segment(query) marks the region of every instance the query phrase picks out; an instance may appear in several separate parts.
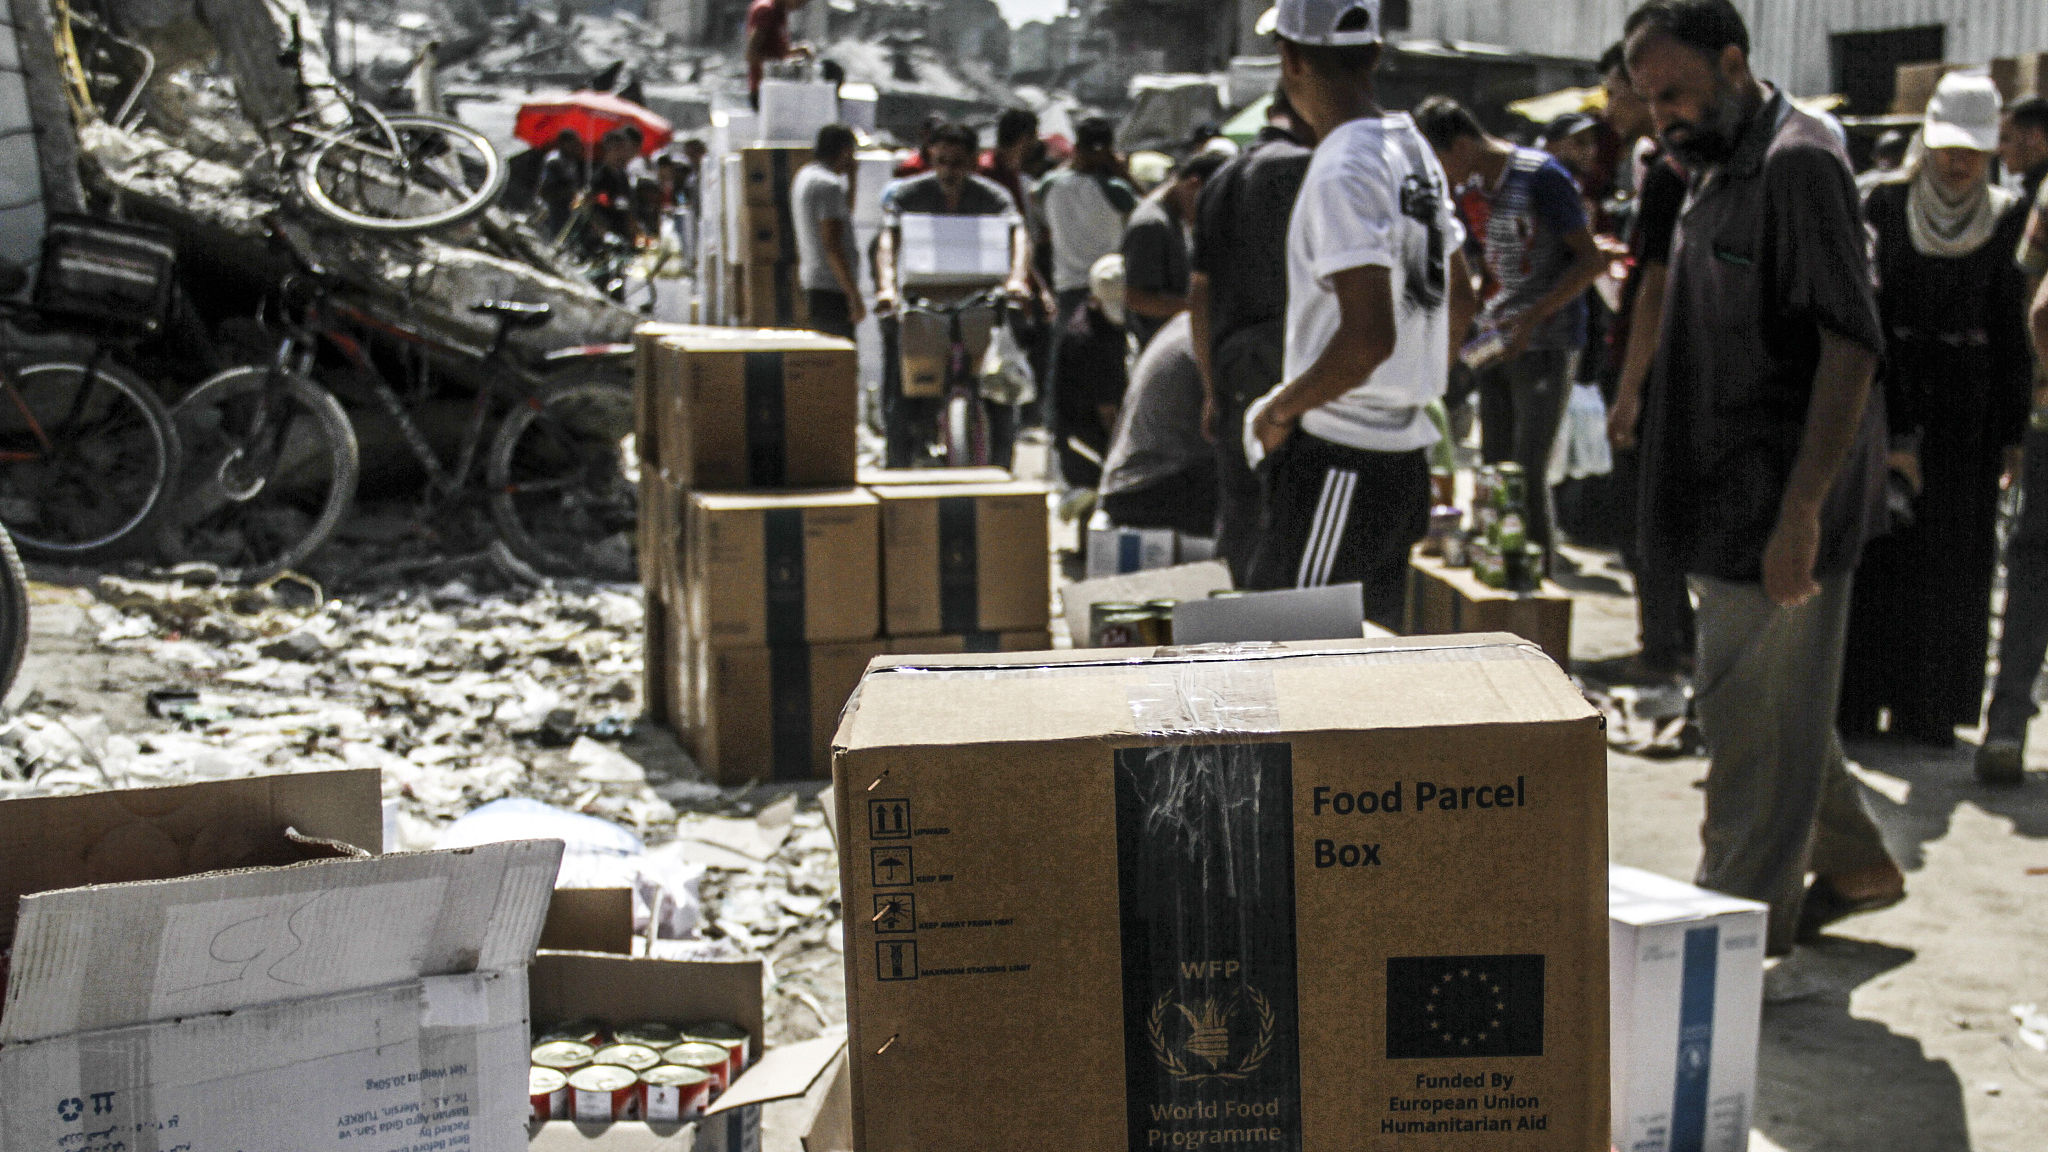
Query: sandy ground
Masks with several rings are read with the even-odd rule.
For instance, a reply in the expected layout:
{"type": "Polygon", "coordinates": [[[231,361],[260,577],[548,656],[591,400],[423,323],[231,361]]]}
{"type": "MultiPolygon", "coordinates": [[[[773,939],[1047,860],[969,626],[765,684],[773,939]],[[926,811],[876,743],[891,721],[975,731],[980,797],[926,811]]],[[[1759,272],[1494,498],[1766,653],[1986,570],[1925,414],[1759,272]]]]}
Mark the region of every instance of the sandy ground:
{"type": "MultiPolygon", "coordinates": [[[[1825,945],[1800,952],[1790,964],[1809,998],[1766,1007],[1754,1152],[1781,1148],[1793,1152],[2037,1152],[2048,1147],[2048,1057],[2018,1040],[2012,1005],[2048,1002],[2048,779],[2038,774],[2024,790],[1994,791],[1978,787],[1970,775],[1971,743],[1945,753],[1889,742],[1852,748],[1867,787],[1867,801],[1909,873],[1910,898],[1895,909],[1845,922],[1825,945]]],[[[31,653],[11,700],[32,691],[81,713],[103,713],[116,731],[147,723],[143,696],[150,687],[181,682],[181,673],[138,656],[97,650],[76,591],[39,588],[31,653]]],[[[1697,862],[1703,759],[1650,760],[1616,753],[1610,757],[1612,859],[1685,878],[1697,862]]],[[[1571,550],[1564,581],[1575,595],[1575,658],[1591,662],[1627,654],[1634,649],[1634,616],[1628,578],[1609,554],[1571,550]]],[[[2033,768],[2048,773],[2048,728],[2036,729],[2033,768]]],[[[843,1012],[841,997],[820,997],[827,1015],[843,1012]]],[[[831,983],[838,973],[818,971],[809,979],[831,983]]]]}
{"type": "MultiPolygon", "coordinates": [[[[2048,727],[2035,727],[2029,759],[2035,775],[2022,790],[1979,787],[1970,771],[1974,742],[1943,752],[1890,740],[1851,746],[1869,807],[1908,874],[1909,898],[1890,910],[1842,922],[1824,945],[1795,952],[1790,971],[1814,996],[1765,1008],[1753,1152],[1951,1152],[2035,1152],[2048,1147],[2048,1056],[2019,1041],[2012,1005],[2048,1002],[2048,778],[2048,727]]],[[[1704,759],[1649,760],[1612,752],[1609,759],[1611,859],[1687,879],[1698,862],[1704,759]]],[[[1564,578],[1575,598],[1574,659],[1599,661],[1635,650],[1632,586],[1611,555],[1568,550],[1582,571],[1564,578]]]]}

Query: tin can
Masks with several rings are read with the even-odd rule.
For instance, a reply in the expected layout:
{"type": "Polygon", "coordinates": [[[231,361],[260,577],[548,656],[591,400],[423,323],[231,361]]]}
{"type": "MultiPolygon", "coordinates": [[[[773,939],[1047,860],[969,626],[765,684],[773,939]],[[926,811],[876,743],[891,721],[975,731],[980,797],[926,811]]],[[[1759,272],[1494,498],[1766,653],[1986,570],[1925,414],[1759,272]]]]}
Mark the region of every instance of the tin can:
{"type": "Polygon", "coordinates": [[[530,1121],[536,1123],[568,1118],[569,1110],[568,1075],[557,1069],[533,1065],[530,1069],[529,1091],[531,1108],[530,1121]]]}
{"type": "Polygon", "coordinates": [[[712,1076],[701,1068],[671,1064],[661,1064],[640,1074],[643,1096],[641,1118],[650,1123],[679,1122],[695,1118],[702,1114],[710,1099],[712,1076]]]}
{"type": "Polygon", "coordinates": [[[571,1041],[584,1044],[593,1049],[603,1046],[608,1041],[602,1023],[593,1019],[584,1019],[553,1025],[536,1035],[536,1045],[557,1041],[571,1041]]]}
{"type": "Polygon", "coordinates": [[[658,1052],[681,1042],[685,1039],[681,1029],[674,1025],[660,1022],[643,1022],[614,1029],[613,1036],[614,1043],[642,1045],[658,1052]]]}
{"type": "Polygon", "coordinates": [[[594,1049],[589,1045],[581,1042],[568,1040],[554,1040],[541,1043],[531,1050],[531,1063],[536,1066],[555,1069],[567,1074],[592,1063],[594,1049]]]}
{"type": "Polygon", "coordinates": [[[711,1078],[710,1096],[715,1097],[730,1086],[731,1079],[728,1073],[731,1060],[731,1050],[722,1044],[687,1041],[662,1053],[662,1060],[667,1063],[703,1069],[711,1078]]]}
{"type": "Polygon", "coordinates": [[[726,1047],[732,1052],[732,1059],[729,1065],[728,1083],[736,1079],[751,1063],[751,1040],[747,1031],[737,1025],[722,1021],[693,1024],[685,1030],[685,1040],[702,1043],[716,1043],[726,1047]]]}
{"type": "Polygon", "coordinates": [[[1094,648],[1120,646],[1103,642],[1106,622],[1113,616],[1143,611],[1144,605],[1134,602],[1101,601],[1090,605],[1088,647],[1094,648]]]}
{"type": "Polygon", "coordinates": [[[1096,642],[1098,648],[1128,648],[1146,646],[1153,642],[1148,638],[1155,632],[1153,615],[1145,610],[1141,608],[1108,616],[1104,621],[1096,642]]]}
{"type": "Polygon", "coordinates": [[[571,1094],[571,1119],[580,1123],[606,1123],[639,1119],[641,1093],[638,1073],[625,1067],[593,1064],[569,1075],[568,1082],[571,1094]]]}
{"type": "Polygon", "coordinates": [[[592,1057],[592,1064],[625,1067],[637,1073],[645,1071],[661,1063],[660,1053],[655,1049],[642,1044],[619,1043],[597,1050],[592,1057]]]}
{"type": "Polygon", "coordinates": [[[1154,621],[1150,643],[1160,646],[1173,645],[1173,621],[1174,611],[1179,601],[1175,599],[1160,599],[1147,602],[1146,611],[1154,621]]]}

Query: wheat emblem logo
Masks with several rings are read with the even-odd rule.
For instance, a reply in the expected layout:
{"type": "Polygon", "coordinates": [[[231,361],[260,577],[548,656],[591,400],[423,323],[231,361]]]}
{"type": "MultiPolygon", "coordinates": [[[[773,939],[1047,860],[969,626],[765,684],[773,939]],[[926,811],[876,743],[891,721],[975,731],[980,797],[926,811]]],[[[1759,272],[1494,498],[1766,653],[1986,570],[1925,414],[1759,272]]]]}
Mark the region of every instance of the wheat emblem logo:
{"type": "Polygon", "coordinates": [[[1258,1069],[1272,1051],[1276,1017],[1269,1000],[1256,988],[1249,987],[1225,1003],[1212,996],[1192,1006],[1178,1002],[1170,992],[1159,997],[1148,1017],[1148,1036],[1156,1057],[1175,1079],[1187,1081],[1219,1080],[1240,1082],[1258,1069]],[[1229,1025],[1244,1001],[1248,1001],[1259,1023],[1256,1038],[1243,1059],[1232,1065],[1229,1025]],[[1188,1035],[1176,1045],[1168,1036],[1169,1012],[1176,1009],[1189,1027],[1188,1035]]]}

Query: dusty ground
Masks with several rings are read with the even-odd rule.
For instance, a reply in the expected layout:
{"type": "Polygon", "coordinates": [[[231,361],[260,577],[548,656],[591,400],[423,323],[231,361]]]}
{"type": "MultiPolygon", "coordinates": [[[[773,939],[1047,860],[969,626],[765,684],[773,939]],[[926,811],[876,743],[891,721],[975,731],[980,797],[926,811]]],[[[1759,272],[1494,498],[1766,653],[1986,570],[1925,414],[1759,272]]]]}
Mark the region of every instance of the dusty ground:
{"type": "MultiPolygon", "coordinates": [[[[1814,996],[1765,1008],[1753,1152],[2037,1152],[2048,1145],[2048,1056],[2020,1042],[2012,1006],[2048,1002],[2048,777],[2048,727],[2037,726],[2029,745],[2034,776],[2023,790],[1992,790],[1975,784],[1969,742],[1947,753],[1889,740],[1851,746],[1868,805],[1908,874],[1909,898],[1891,910],[1842,922],[1824,946],[1796,952],[1790,970],[1814,996]]],[[[1650,760],[1615,752],[1610,755],[1610,853],[1615,861],[1686,879],[1698,862],[1703,758],[1650,760]]],[[[1632,585],[1607,554],[1570,551],[1583,570],[1564,579],[1575,595],[1575,657],[1580,661],[1608,659],[1634,649],[1632,585]]]]}
{"type": "MultiPolygon", "coordinates": [[[[1802,952],[1790,963],[1808,998],[1766,1007],[1754,1152],[1949,1152],[2039,1152],[2048,1139],[2048,1056],[2021,1042],[2011,1007],[2048,1001],[2048,781],[2039,774],[2021,791],[1983,790],[1969,775],[1971,744],[1943,753],[1887,742],[1853,748],[1872,808],[1909,873],[1911,897],[1898,908],[1844,923],[1826,945],[1802,952]]],[[[30,701],[70,717],[103,716],[114,733],[143,733],[173,727],[144,707],[150,688],[190,686],[208,674],[97,642],[87,594],[76,588],[38,587],[32,651],[9,705],[30,701]]],[[[783,925],[771,1004],[777,1040],[812,1035],[844,1018],[837,958],[817,917],[836,911],[836,900],[790,914],[780,889],[743,872],[713,873],[707,881],[708,915],[739,925],[765,917],[783,925]]],[[[1672,876],[1688,877],[1696,861],[1704,760],[1688,757],[1651,760],[1617,752],[1610,756],[1612,858],[1672,876]]],[[[1582,665],[1625,655],[1635,647],[1629,579],[1609,554],[1572,550],[1563,579],[1575,597],[1575,656],[1582,665]]],[[[744,814],[758,809],[770,795],[706,791],[660,742],[642,740],[624,745],[648,770],[689,820],[692,809],[744,814]]],[[[560,798],[561,753],[512,750],[527,763],[534,793],[560,798]]],[[[785,871],[820,853],[817,835],[793,837],[776,864],[785,871]]],[[[2036,730],[2034,768],[2048,773],[2048,727],[2036,730]]],[[[799,820],[813,822],[815,788],[805,788],[799,820]]],[[[621,665],[603,674],[637,684],[621,665]]]]}

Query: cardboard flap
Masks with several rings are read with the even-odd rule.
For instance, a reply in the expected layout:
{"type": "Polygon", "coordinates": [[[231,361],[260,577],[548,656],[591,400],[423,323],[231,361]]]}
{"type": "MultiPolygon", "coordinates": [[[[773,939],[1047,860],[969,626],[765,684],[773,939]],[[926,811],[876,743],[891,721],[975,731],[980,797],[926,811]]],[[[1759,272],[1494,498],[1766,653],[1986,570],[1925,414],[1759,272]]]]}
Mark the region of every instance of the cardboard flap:
{"type": "Polygon", "coordinates": [[[633,890],[629,888],[594,888],[590,889],[557,889],[553,893],[539,943],[540,949],[631,954],[633,942],[633,890]]]}
{"type": "Polygon", "coordinates": [[[706,1115],[717,1115],[737,1108],[805,1095],[845,1047],[846,1037],[827,1037],[778,1048],[768,1053],[742,1076],[706,1110],[706,1115]]]}
{"type": "Polygon", "coordinates": [[[32,893],[90,885],[167,879],[235,868],[284,865],[335,854],[288,838],[288,827],[306,839],[333,841],[374,850],[382,839],[381,774],[376,768],[244,778],[158,788],[113,790],[69,796],[0,800],[0,947],[13,937],[17,899],[32,893]]]}
{"type": "Polygon", "coordinates": [[[523,969],[537,942],[563,849],[560,840],[503,843],[441,852],[313,862],[285,867],[45,892],[22,900],[0,1044],[293,1001],[439,976],[523,969]]]}

